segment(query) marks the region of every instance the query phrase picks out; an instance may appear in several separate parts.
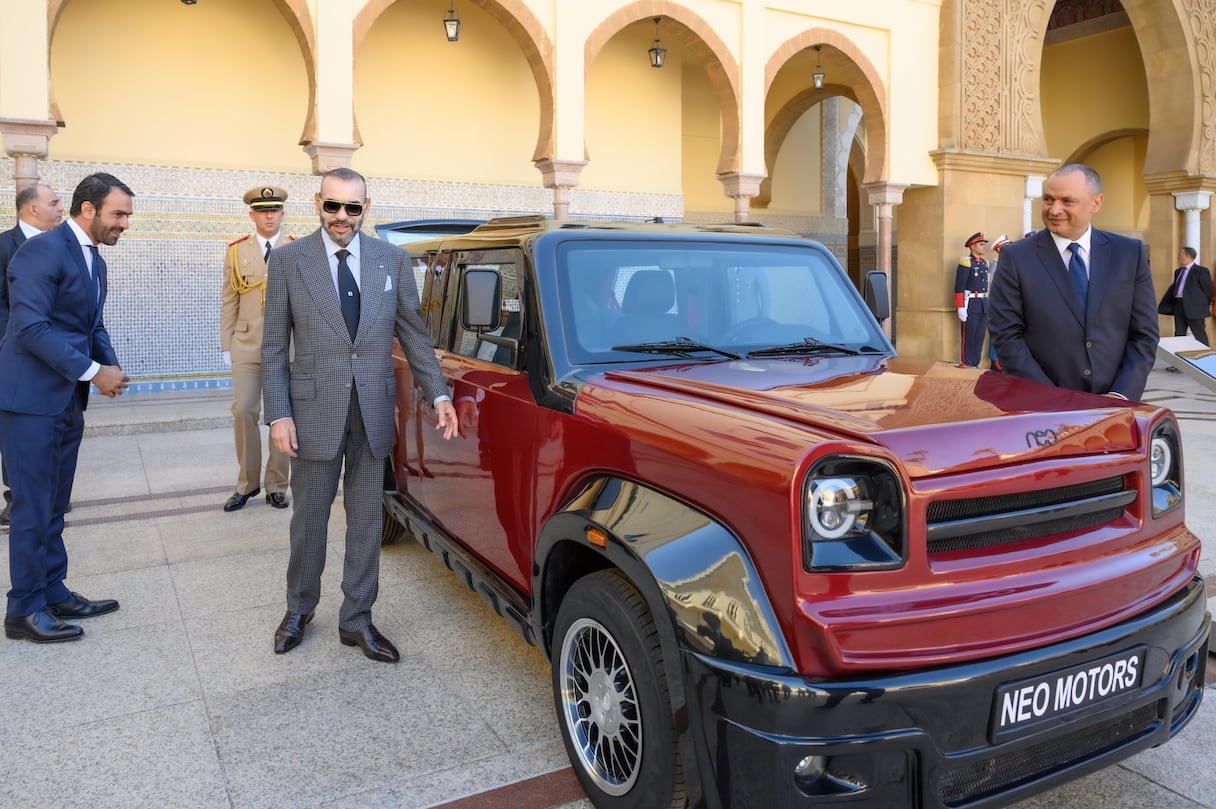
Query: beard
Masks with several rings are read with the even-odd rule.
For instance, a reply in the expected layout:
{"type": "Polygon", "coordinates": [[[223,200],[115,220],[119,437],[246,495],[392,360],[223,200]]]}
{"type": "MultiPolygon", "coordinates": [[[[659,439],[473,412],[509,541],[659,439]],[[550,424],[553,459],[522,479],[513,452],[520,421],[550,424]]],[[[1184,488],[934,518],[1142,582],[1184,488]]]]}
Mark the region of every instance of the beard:
{"type": "Polygon", "coordinates": [[[111,246],[117,243],[123,229],[110,227],[101,221],[100,217],[96,217],[89,223],[89,235],[96,243],[111,246]]]}
{"type": "Polygon", "coordinates": [[[320,223],[322,228],[334,243],[342,247],[346,247],[352,241],[359,231],[361,220],[343,217],[329,221],[322,217],[320,223]],[[345,233],[335,232],[335,226],[345,226],[349,228],[345,233]]]}

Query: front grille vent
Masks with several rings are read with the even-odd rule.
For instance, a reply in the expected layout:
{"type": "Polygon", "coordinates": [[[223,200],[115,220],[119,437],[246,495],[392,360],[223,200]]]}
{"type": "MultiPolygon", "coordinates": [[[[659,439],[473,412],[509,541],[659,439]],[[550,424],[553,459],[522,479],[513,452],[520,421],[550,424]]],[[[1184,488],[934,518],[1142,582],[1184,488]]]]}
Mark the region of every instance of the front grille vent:
{"type": "Polygon", "coordinates": [[[944,771],[939,784],[941,802],[947,806],[958,806],[1006,790],[1110,752],[1152,731],[1158,719],[1156,703],[1150,703],[1132,712],[1069,734],[1003,754],[967,763],[944,771]]]}
{"type": "Polygon", "coordinates": [[[1094,528],[1117,519],[1136,498],[1136,490],[1125,488],[1123,476],[1116,476],[1075,485],[1015,494],[935,502],[928,508],[926,531],[929,554],[976,549],[1094,528]]]}

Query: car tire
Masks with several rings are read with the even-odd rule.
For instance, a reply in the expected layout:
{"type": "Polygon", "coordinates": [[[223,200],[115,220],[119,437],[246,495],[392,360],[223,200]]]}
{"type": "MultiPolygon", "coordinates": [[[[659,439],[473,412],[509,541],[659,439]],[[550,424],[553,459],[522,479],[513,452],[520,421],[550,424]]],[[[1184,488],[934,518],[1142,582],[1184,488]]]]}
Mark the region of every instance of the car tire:
{"type": "Polygon", "coordinates": [[[555,626],[552,674],[554,698],[563,740],[577,777],[594,806],[600,809],[680,809],[687,805],[687,791],[680,762],[658,629],[642,596],[617,570],[603,570],[576,581],[561,604],[555,626]]]}
{"type": "MultiPolygon", "coordinates": [[[[403,541],[408,535],[408,530],[406,526],[394,517],[392,512],[388,509],[387,505],[382,505],[382,546],[395,544],[403,541]]],[[[385,498],[389,497],[386,493],[385,498]]]]}

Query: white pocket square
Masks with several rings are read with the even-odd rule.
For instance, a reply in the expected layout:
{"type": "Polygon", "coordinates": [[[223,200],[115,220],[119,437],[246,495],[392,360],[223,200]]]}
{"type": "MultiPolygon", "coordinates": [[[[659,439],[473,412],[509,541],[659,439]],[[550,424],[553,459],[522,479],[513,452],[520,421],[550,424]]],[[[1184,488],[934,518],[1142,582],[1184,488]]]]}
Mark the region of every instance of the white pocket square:
{"type": "Polygon", "coordinates": [[[386,276],[384,291],[388,292],[392,291],[392,281],[391,276],[386,276]]]}

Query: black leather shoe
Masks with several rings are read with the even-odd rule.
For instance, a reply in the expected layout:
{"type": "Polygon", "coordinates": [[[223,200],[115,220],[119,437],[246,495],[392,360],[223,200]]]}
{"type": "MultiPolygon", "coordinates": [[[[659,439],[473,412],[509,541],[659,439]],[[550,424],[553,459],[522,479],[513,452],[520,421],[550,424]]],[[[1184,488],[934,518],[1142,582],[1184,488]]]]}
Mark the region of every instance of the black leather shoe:
{"type": "Polygon", "coordinates": [[[227,501],[222,508],[226,512],[238,510],[244,506],[250,499],[257,496],[260,492],[260,487],[244,495],[236,491],[227,501]]]}
{"type": "Polygon", "coordinates": [[[4,624],[6,637],[10,639],[25,639],[37,643],[51,643],[77,640],[85,634],[81,627],[62,622],[47,609],[45,608],[30,615],[21,617],[5,617],[4,624]]]}
{"type": "Polygon", "coordinates": [[[313,620],[315,612],[310,612],[306,614],[288,611],[281,622],[274,635],[274,653],[283,654],[298,646],[302,640],[306,625],[313,620]]]}
{"type": "Polygon", "coordinates": [[[5,502],[3,509],[0,513],[0,525],[9,525],[10,522],[11,502],[5,502]]]}
{"type": "Polygon", "coordinates": [[[266,502],[272,506],[279,509],[283,509],[287,508],[289,504],[285,493],[281,492],[271,492],[266,495],[266,502]]]}
{"type": "Polygon", "coordinates": [[[55,604],[48,605],[47,609],[55,616],[59,618],[87,618],[115,611],[119,608],[119,602],[112,599],[93,601],[71,591],[68,598],[55,604]]]}
{"type": "Polygon", "coordinates": [[[393,644],[376,629],[374,625],[370,625],[366,628],[358,630],[339,629],[339,636],[343,645],[350,646],[359,646],[367,657],[375,661],[397,663],[400,658],[400,654],[393,644]]]}

